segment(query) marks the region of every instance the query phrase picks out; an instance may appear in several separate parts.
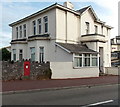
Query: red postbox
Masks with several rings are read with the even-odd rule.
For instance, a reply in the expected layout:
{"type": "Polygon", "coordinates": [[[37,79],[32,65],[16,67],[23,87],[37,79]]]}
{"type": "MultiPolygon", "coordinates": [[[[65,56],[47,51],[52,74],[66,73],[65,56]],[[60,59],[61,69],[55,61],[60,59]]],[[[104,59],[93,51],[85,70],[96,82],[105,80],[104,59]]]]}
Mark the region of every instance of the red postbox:
{"type": "Polygon", "coordinates": [[[25,61],[24,64],[24,76],[29,76],[30,74],[30,61],[25,61]]]}

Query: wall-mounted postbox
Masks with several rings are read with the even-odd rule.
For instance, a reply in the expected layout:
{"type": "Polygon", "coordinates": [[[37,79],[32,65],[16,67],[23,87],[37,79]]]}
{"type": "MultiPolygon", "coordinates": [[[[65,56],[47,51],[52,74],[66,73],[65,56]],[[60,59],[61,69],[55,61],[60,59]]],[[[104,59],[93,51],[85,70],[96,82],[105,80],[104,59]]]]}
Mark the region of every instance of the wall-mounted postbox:
{"type": "Polygon", "coordinates": [[[25,61],[24,64],[24,76],[29,76],[30,74],[30,61],[25,61]]]}

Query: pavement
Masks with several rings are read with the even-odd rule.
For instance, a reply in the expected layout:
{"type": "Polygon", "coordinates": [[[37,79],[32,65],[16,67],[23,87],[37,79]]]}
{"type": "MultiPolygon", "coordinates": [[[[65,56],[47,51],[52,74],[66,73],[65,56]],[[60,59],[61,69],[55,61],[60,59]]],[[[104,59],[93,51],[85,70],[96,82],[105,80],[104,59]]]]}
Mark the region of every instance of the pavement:
{"type": "Polygon", "coordinates": [[[68,79],[59,79],[43,80],[20,80],[12,81],[2,82],[2,91],[0,91],[4,94],[12,93],[27,92],[45,90],[63,89],[67,88],[82,87],[89,87],[96,86],[107,85],[118,84],[118,76],[108,75],[110,76],[91,77],[93,78],[84,78],[68,79]]]}

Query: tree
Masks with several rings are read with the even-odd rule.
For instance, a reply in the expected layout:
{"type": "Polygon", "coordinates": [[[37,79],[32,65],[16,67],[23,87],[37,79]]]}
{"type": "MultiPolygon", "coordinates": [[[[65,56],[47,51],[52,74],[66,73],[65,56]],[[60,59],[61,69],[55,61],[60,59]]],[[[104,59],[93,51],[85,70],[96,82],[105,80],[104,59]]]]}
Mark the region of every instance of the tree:
{"type": "Polygon", "coordinates": [[[0,55],[1,56],[3,57],[1,58],[0,59],[2,59],[2,61],[6,61],[11,60],[11,52],[9,52],[6,48],[2,48],[1,50],[0,48],[0,53],[3,55],[0,55]]]}

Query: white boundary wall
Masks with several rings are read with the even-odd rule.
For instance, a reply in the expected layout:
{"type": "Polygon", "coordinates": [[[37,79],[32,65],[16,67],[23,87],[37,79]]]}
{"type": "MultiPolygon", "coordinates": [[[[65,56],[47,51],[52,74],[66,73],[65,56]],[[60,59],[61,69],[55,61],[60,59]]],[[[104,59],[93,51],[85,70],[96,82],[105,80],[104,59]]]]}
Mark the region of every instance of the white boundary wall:
{"type": "Polygon", "coordinates": [[[73,63],[71,62],[50,62],[50,67],[52,71],[52,79],[62,79],[73,78],[77,78],[92,77],[99,77],[99,68],[97,67],[89,67],[79,68],[77,69],[73,68],[73,63]]]}
{"type": "Polygon", "coordinates": [[[115,75],[119,75],[120,73],[120,67],[106,67],[105,69],[105,73],[108,74],[115,75]]]}

